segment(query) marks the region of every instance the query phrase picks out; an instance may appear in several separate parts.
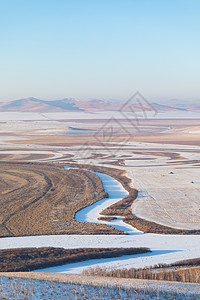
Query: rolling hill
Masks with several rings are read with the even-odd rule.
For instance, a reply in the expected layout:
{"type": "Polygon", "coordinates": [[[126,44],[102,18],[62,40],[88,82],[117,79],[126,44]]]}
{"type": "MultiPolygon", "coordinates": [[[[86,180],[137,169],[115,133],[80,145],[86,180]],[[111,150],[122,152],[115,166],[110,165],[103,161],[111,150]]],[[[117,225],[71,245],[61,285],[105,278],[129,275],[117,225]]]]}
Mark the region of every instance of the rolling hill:
{"type": "Polygon", "coordinates": [[[72,98],[66,98],[59,100],[43,100],[32,97],[5,102],[0,102],[0,112],[40,112],[38,113],[46,112],[56,112],[75,111],[79,112],[83,111],[87,112],[110,111],[118,111],[122,109],[125,111],[139,111],[146,110],[146,111],[154,109],[156,112],[175,111],[187,111],[200,112],[200,104],[196,103],[183,102],[174,100],[175,101],[169,101],[168,105],[160,103],[151,103],[143,99],[138,101],[136,100],[128,102],[118,101],[110,100],[110,101],[94,99],[90,100],[80,100],[72,98]]]}

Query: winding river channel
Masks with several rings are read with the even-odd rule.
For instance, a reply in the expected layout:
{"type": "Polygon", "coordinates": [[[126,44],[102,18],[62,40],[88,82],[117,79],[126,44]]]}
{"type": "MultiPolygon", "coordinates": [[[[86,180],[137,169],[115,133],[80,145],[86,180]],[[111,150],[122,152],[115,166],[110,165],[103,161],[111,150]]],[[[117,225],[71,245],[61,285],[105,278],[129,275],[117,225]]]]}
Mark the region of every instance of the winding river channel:
{"type": "Polygon", "coordinates": [[[129,234],[135,234],[139,232],[137,229],[123,222],[123,218],[119,216],[115,216],[115,219],[111,221],[102,221],[97,218],[102,217],[101,212],[106,208],[115,203],[119,201],[125,197],[128,196],[128,193],[119,182],[112,177],[106,174],[98,172],[91,172],[97,175],[101,180],[103,184],[105,192],[107,192],[109,196],[109,198],[105,198],[83,209],[76,213],[76,217],[77,221],[82,222],[86,222],[101,223],[110,225],[129,234]]]}
{"type": "Polygon", "coordinates": [[[92,260],[55,267],[40,270],[40,271],[53,272],[70,272],[79,273],[90,266],[97,266],[117,268],[143,267],[160,263],[171,263],[179,260],[200,257],[200,235],[177,235],[145,234],[137,230],[131,226],[123,222],[122,217],[116,216],[115,220],[108,222],[97,220],[102,210],[126,196],[127,196],[127,192],[117,180],[106,174],[95,172],[101,179],[105,190],[108,193],[109,197],[101,200],[96,203],[85,208],[76,213],[76,220],[83,222],[92,222],[108,224],[127,233],[126,235],[54,235],[36,236],[16,237],[0,238],[0,249],[22,248],[29,247],[62,247],[67,249],[74,248],[78,248],[127,247],[149,247],[153,252],[131,256],[125,256],[117,258],[111,258],[92,260]]]}

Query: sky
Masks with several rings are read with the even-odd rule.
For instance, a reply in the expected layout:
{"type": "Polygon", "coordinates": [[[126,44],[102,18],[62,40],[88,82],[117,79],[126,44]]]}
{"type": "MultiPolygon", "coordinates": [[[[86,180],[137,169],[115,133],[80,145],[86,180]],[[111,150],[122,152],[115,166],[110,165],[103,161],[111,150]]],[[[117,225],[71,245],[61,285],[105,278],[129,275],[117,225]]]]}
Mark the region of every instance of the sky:
{"type": "Polygon", "coordinates": [[[6,101],[20,98],[33,97],[44,99],[58,99],[66,97],[71,97],[83,99],[115,99],[126,100],[137,91],[141,93],[148,99],[154,100],[183,99],[192,101],[200,99],[200,61],[199,57],[200,49],[200,0],[103,0],[99,1],[91,0],[36,0],[32,1],[22,0],[0,0],[0,101],[6,101]]]}

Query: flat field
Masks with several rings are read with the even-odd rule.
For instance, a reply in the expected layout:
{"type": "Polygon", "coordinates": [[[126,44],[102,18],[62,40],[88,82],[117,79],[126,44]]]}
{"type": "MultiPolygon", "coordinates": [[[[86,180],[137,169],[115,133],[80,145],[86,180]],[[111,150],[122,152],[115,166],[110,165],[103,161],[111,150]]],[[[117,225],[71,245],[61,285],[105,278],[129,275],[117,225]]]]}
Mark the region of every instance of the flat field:
{"type": "MultiPolygon", "coordinates": [[[[33,116],[28,120],[16,115],[14,121],[5,118],[1,125],[0,132],[0,161],[21,162],[59,163],[61,167],[67,164],[85,164],[89,166],[100,166],[106,168],[111,167],[116,170],[120,169],[126,172],[128,177],[132,180],[131,184],[138,192],[137,198],[132,204],[132,212],[136,217],[165,226],[179,230],[200,230],[200,200],[199,196],[200,188],[200,152],[199,148],[200,134],[200,119],[149,119],[140,120],[138,124],[133,124],[124,119],[114,120],[95,119],[93,115],[88,119],[84,118],[76,119],[65,118],[60,114],[54,114],[50,119],[50,115],[40,116],[36,121],[33,116]]],[[[66,232],[62,225],[58,224],[61,228],[56,232],[66,232]]],[[[9,232],[3,226],[4,236],[9,232]]],[[[55,209],[51,214],[58,215],[55,209]]],[[[54,216],[54,222],[59,223],[54,216]]]]}
{"type": "MultiPolygon", "coordinates": [[[[199,196],[200,188],[200,152],[199,148],[200,134],[200,119],[184,119],[158,119],[140,120],[139,124],[131,124],[126,120],[109,120],[92,118],[88,119],[80,118],[66,118],[47,115],[39,118],[30,120],[17,118],[13,121],[5,118],[1,123],[0,134],[0,155],[2,170],[1,179],[1,187],[2,199],[6,199],[8,206],[1,200],[2,209],[1,230],[1,236],[16,236],[27,235],[27,238],[12,240],[2,238],[2,248],[24,247],[38,245],[69,248],[96,247],[102,243],[103,247],[108,247],[111,241],[116,247],[126,246],[144,246],[153,249],[153,254],[148,256],[142,256],[133,260],[122,259],[110,264],[115,267],[132,266],[144,267],[153,263],[172,262],[182,259],[200,257],[199,248],[199,236],[190,233],[198,234],[200,227],[200,200],[199,196]],[[118,209],[113,212],[117,214],[110,216],[108,207],[105,215],[101,213],[101,220],[90,222],[77,222],[75,213],[82,208],[95,203],[98,207],[98,200],[106,196],[102,183],[93,173],[82,170],[87,169],[105,172],[122,183],[131,194],[129,200],[118,205],[118,209]],[[130,216],[146,225],[140,228],[124,219],[124,215],[126,219],[130,216]],[[129,222],[129,232],[132,236],[124,235],[119,237],[120,229],[128,226],[124,221],[129,222]],[[83,167],[81,172],[77,170],[63,170],[66,165],[83,167]],[[155,232],[155,227],[158,233],[143,235],[143,232],[155,232]],[[11,204],[11,195],[15,197],[16,203],[11,204]],[[191,236],[184,236],[176,235],[185,232],[191,236]],[[29,235],[42,235],[46,235],[34,238],[29,235]],[[106,234],[113,235],[110,241],[106,234]],[[109,215],[110,219],[103,219],[109,215]],[[78,235],[85,234],[84,238],[78,235]],[[48,183],[50,179],[52,187],[48,183]],[[40,199],[30,203],[39,197],[40,199]],[[21,200],[19,194],[23,195],[21,200]],[[170,232],[163,229],[168,228],[170,232]],[[89,240],[87,234],[91,235],[89,240]]],[[[74,270],[80,270],[78,266],[74,270]]]]}

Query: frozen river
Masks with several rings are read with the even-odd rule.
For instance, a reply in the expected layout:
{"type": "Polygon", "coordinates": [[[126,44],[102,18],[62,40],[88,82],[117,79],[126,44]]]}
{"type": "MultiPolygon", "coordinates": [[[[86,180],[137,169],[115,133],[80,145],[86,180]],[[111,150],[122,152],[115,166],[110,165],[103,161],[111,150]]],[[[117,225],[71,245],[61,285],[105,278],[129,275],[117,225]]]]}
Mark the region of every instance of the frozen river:
{"type": "Polygon", "coordinates": [[[76,213],[76,219],[80,222],[86,222],[101,223],[110,225],[129,234],[136,234],[140,232],[135,228],[123,222],[123,218],[119,216],[115,216],[116,219],[108,222],[104,221],[98,220],[99,217],[102,217],[101,212],[107,207],[119,201],[125,197],[128,196],[128,193],[119,182],[112,177],[106,174],[97,172],[91,172],[95,174],[100,178],[103,183],[104,188],[105,192],[107,192],[109,196],[109,198],[105,198],[81,210],[76,213]]]}
{"type": "MultiPolygon", "coordinates": [[[[122,218],[117,218],[116,222],[107,223],[126,232],[130,235],[61,235],[37,236],[1,238],[0,239],[0,249],[6,249],[28,247],[62,247],[67,249],[72,248],[77,248],[128,247],[149,247],[153,252],[131,256],[125,256],[118,258],[112,258],[92,260],[55,267],[44,269],[41,271],[54,272],[70,272],[79,273],[87,267],[96,265],[117,268],[121,268],[142,267],[159,263],[169,263],[184,259],[200,257],[200,236],[196,235],[173,235],[145,234],[138,231],[132,227],[123,223],[122,218]]],[[[123,188],[120,183],[113,178],[107,175],[101,173],[97,173],[103,183],[105,191],[109,193],[109,198],[104,199],[78,212],[76,216],[79,221],[90,222],[100,222],[97,218],[99,217],[99,213],[106,207],[126,196],[127,192],[123,188]]]]}

